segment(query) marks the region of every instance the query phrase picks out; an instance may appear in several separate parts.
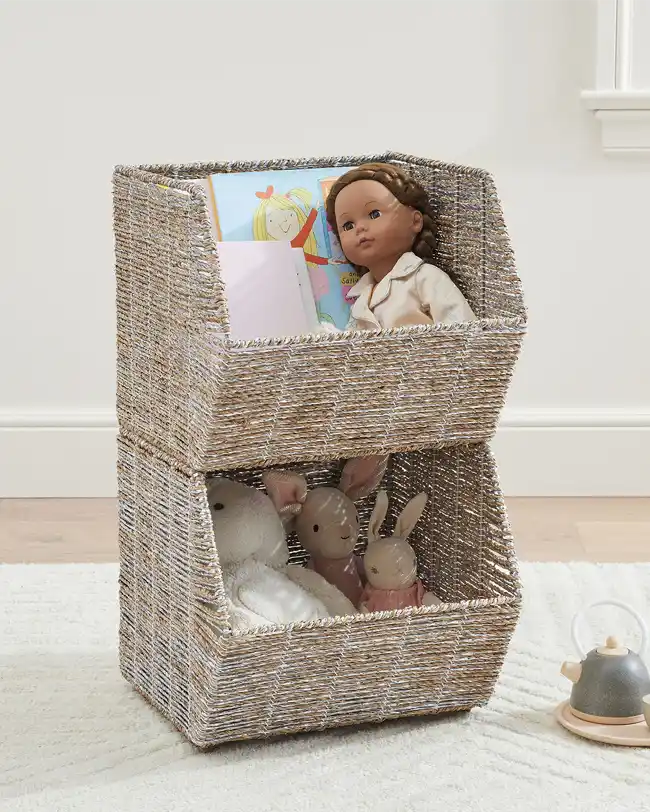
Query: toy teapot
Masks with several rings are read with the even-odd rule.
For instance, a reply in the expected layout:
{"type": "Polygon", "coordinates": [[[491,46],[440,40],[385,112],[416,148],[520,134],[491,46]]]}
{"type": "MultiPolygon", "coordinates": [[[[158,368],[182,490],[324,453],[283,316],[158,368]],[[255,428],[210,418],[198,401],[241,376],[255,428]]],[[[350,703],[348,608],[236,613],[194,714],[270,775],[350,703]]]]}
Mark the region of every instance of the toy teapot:
{"type": "Polygon", "coordinates": [[[560,672],[574,683],[569,702],[571,711],[577,718],[590,722],[615,725],[632,724],[644,721],[643,697],[650,693],[650,675],[641,657],[645,651],[648,634],[646,625],[638,613],[628,605],[617,601],[603,600],[594,603],[575,614],[572,626],[572,639],[581,657],[581,662],[564,662],[560,672]],[[624,646],[613,636],[608,637],[604,646],[597,647],[586,653],[578,634],[578,627],[587,610],[601,605],[613,605],[626,610],[635,617],[642,631],[642,641],[639,654],[624,646]]]}

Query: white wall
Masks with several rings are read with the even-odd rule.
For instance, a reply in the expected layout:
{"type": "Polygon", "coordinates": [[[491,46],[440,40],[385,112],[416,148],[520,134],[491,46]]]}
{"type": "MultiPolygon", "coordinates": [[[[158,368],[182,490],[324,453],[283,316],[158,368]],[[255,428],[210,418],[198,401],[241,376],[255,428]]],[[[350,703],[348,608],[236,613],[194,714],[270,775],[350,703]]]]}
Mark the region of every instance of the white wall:
{"type": "Polygon", "coordinates": [[[114,164],[373,152],[388,148],[485,167],[495,174],[530,309],[530,328],[495,447],[506,493],[650,493],[650,376],[648,372],[650,278],[648,252],[650,161],[602,157],[597,121],[581,106],[579,92],[593,83],[596,8],[591,0],[430,0],[426,2],[301,2],[0,3],[0,72],[2,87],[0,230],[2,289],[0,300],[0,495],[106,495],[114,492],[114,400],[115,326],[111,220],[111,172],[114,164]]]}

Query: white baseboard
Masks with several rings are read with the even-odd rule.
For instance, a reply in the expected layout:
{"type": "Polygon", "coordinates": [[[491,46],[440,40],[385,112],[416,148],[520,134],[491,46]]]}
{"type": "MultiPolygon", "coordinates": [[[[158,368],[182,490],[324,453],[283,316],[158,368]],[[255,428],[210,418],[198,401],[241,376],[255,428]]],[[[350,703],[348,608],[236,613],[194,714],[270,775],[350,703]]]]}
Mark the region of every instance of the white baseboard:
{"type": "Polygon", "coordinates": [[[76,413],[0,413],[0,498],[81,497],[115,497],[117,492],[116,465],[116,442],[117,424],[114,412],[88,410],[76,413]]]}
{"type": "Polygon", "coordinates": [[[492,445],[496,457],[503,489],[506,496],[600,496],[650,496],[650,424],[642,427],[571,427],[501,427],[492,445]]]}
{"type": "MultiPolygon", "coordinates": [[[[631,410],[606,410],[526,409],[506,411],[493,445],[504,493],[508,496],[650,496],[650,413],[631,410]]],[[[45,497],[114,497],[116,493],[116,422],[114,413],[103,411],[84,411],[75,413],[0,414],[0,498],[45,497]]]]}

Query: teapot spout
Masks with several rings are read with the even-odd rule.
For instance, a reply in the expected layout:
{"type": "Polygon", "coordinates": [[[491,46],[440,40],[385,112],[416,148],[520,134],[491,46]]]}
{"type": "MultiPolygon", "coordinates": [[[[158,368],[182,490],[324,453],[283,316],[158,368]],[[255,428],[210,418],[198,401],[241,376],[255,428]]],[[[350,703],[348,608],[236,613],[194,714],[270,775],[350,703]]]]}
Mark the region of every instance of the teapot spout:
{"type": "Polygon", "coordinates": [[[571,681],[571,682],[576,683],[580,678],[582,670],[582,664],[578,662],[565,661],[561,667],[561,673],[571,681]]]}

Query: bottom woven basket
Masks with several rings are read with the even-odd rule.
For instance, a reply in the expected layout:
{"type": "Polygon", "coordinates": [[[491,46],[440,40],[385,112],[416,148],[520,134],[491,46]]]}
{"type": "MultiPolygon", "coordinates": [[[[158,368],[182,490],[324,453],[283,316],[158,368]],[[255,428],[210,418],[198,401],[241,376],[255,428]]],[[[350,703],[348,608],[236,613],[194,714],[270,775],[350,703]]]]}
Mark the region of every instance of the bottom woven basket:
{"type": "MultiPolygon", "coordinates": [[[[393,455],[383,483],[390,493],[390,511],[382,530],[389,532],[405,503],[422,489],[430,493],[429,503],[411,538],[418,557],[420,578],[445,602],[442,606],[334,619],[234,634],[229,624],[207,500],[205,475],[188,476],[123,437],[118,440],[120,519],[120,660],[123,676],[194,744],[202,748],[226,742],[411,716],[470,709],[489,701],[520,613],[520,584],[513,546],[491,450],[484,444],[393,455]]],[[[313,483],[336,483],[343,461],[294,465],[313,483]]],[[[259,470],[218,472],[262,488],[259,470]]],[[[363,539],[375,496],[358,503],[363,539]]],[[[305,561],[304,551],[290,538],[293,561],[305,561]]]]}

